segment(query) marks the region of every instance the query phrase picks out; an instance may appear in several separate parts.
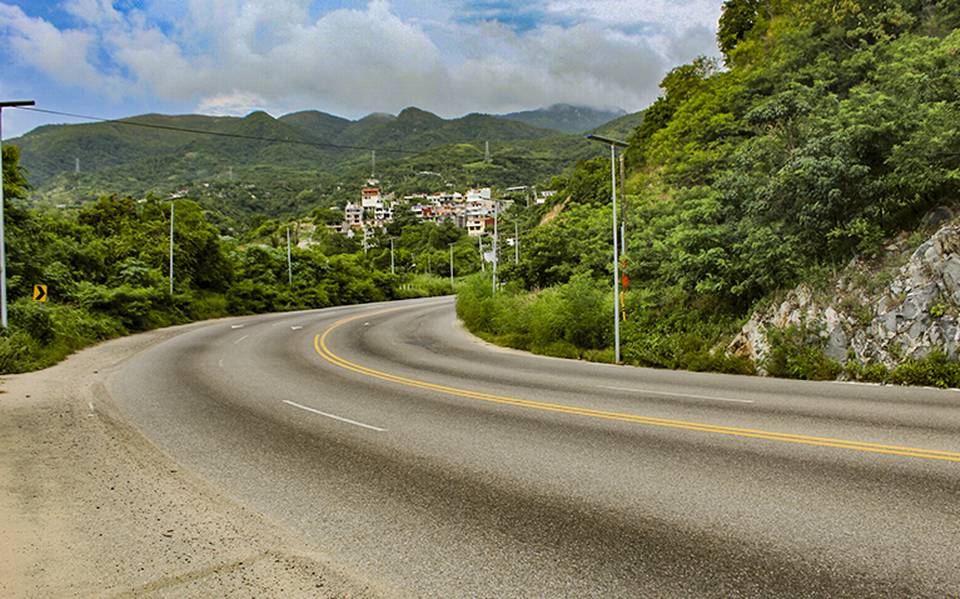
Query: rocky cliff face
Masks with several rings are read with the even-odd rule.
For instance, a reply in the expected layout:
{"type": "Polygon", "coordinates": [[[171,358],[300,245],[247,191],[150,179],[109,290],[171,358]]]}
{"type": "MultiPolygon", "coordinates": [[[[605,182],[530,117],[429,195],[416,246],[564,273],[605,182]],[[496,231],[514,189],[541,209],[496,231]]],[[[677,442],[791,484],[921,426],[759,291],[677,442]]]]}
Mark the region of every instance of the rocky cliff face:
{"type": "Polygon", "coordinates": [[[812,338],[811,342],[820,344],[826,356],[841,363],[853,358],[864,365],[881,364],[891,369],[909,358],[922,358],[934,351],[942,351],[955,360],[960,350],[960,222],[952,211],[941,207],[925,218],[926,229],[936,231],[917,247],[915,238],[903,236],[885,247],[883,256],[871,259],[854,259],[838,276],[834,276],[825,290],[816,291],[808,286],[801,286],[789,292],[783,300],[772,304],[754,314],[728,348],[728,353],[752,359],[761,369],[770,349],[767,332],[771,327],[784,328],[793,325],[804,328],[812,338]]]}

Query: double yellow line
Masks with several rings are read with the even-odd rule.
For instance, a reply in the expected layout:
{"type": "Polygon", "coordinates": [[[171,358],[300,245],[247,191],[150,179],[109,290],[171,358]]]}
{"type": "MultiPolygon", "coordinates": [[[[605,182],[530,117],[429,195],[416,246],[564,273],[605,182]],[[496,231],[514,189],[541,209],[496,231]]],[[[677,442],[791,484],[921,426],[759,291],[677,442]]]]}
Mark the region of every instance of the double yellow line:
{"type": "Polygon", "coordinates": [[[846,449],[867,452],[948,461],[960,462],[960,453],[845,440],[823,437],[800,435],[652,417],[526,400],[441,385],[375,370],[347,360],[333,353],[327,345],[327,339],[334,330],[354,320],[396,310],[392,309],[373,313],[361,314],[336,321],[323,332],[314,337],[314,347],[317,353],[330,363],[350,371],[366,376],[402,385],[475,400],[537,410],[595,418],[732,436],[846,449]]]}

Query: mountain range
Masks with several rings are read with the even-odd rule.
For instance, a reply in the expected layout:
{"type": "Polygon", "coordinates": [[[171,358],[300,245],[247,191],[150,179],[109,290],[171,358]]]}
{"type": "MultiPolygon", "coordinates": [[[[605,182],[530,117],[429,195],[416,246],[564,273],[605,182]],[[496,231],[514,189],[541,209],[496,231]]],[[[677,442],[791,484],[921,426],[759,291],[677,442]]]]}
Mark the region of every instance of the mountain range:
{"type": "MultiPolygon", "coordinates": [[[[388,190],[404,193],[470,185],[508,186],[542,183],[579,160],[601,154],[599,147],[568,131],[618,113],[561,105],[539,110],[500,116],[475,113],[450,120],[412,106],[395,115],[375,113],[354,121],[319,111],[304,111],[277,117],[258,111],[243,117],[145,115],[101,123],[42,126],[10,142],[19,146],[38,203],[70,207],[102,193],[163,195],[185,190],[212,210],[223,213],[228,228],[246,228],[253,217],[290,215],[320,205],[339,205],[352,198],[365,179],[374,174],[388,190]],[[489,143],[490,161],[484,158],[489,143]]],[[[639,124],[640,113],[617,117],[597,130],[623,136],[639,124]]]]}
{"type": "Polygon", "coordinates": [[[561,131],[567,133],[583,133],[601,126],[615,119],[628,115],[623,109],[606,110],[567,104],[555,104],[549,107],[521,112],[517,112],[501,115],[505,118],[521,122],[536,127],[561,131]]]}

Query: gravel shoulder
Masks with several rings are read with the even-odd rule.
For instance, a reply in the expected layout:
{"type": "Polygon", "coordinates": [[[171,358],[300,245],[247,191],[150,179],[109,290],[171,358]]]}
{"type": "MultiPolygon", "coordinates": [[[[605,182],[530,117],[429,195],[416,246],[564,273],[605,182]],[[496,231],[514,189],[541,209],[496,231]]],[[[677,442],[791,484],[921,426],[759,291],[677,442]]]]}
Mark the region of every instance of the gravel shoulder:
{"type": "Polygon", "coordinates": [[[237,504],[182,469],[125,422],[107,392],[105,382],[125,360],[152,345],[202,324],[194,324],[126,337],[83,350],[58,365],[39,372],[4,377],[0,385],[0,597],[266,597],[369,597],[381,594],[362,583],[358,574],[339,570],[330,558],[303,545],[293,534],[237,504]]]}

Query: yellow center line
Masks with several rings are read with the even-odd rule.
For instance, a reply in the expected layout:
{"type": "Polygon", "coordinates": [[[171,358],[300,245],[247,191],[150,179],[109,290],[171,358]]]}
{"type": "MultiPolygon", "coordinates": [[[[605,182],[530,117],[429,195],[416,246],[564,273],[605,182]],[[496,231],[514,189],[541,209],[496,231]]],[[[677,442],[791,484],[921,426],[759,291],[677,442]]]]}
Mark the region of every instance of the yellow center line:
{"type": "Polygon", "coordinates": [[[435,391],[449,395],[482,401],[544,411],[641,424],[733,436],[856,450],[860,451],[948,461],[960,461],[960,453],[804,435],[800,435],[677,420],[608,411],[514,398],[436,384],[376,370],[357,364],[335,354],[328,348],[327,339],[334,330],[351,321],[395,311],[401,308],[384,310],[352,316],[336,321],[323,332],[314,337],[314,347],[316,352],[327,361],[339,367],[367,376],[406,386],[435,391]]]}

